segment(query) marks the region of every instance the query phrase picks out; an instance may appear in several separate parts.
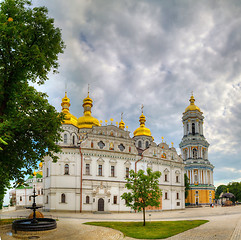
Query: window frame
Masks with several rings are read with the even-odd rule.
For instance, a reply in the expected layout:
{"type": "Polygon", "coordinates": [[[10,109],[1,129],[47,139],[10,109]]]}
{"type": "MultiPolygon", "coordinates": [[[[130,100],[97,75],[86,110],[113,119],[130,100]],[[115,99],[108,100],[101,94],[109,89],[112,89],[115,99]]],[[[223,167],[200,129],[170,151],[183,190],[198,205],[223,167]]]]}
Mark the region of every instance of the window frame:
{"type": "Polygon", "coordinates": [[[104,165],[100,164],[98,166],[98,176],[103,176],[103,166],[104,165]]]}
{"type": "Polygon", "coordinates": [[[62,193],[61,196],[61,203],[66,203],[66,197],[65,193],[62,193]]]}
{"type": "Polygon", "coordinates": [[[113,204],[116,205],[117,205],[117,196],[115,196],[117,195],[113,196],[113,204]]]}
{"type": "Polygon", "coordinates": [[[111,177],[115,177],[115,166],[111,165],[111,177]]]}
{"type": "Polygon", "coordinates": [[[64,135],[64,144],[67,144],[67,140],[68,138],[66,132],[64,135]]]}
{"type": "Polygon", "coordinates": [[[70,175],[69,172],[70,172],[69,169],[69,164],[66,163],[64,166],[64,175],[70,175]]]}
{"type": "Polygon", "coordinates": [[[88,163],[86,163],[85,169],[85,173],[86,175],[90,175],[90,164],[88,163]],[[88,167],[87,168],[87,166],[88,166],[88,167]]]}
{"type": "Polygon", "coordinates": [[[126,172],[125,177],[128,178],[129,178],[129,176],[130,168],[128,167],[126,167],[126,172]]]}

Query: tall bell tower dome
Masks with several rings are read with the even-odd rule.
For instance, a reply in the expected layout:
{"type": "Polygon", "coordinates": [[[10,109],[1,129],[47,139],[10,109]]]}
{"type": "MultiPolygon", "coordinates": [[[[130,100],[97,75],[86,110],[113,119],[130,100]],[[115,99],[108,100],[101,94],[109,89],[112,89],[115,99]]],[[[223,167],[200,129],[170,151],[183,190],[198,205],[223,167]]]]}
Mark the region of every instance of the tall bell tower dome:
{"type": "Polygon", "coordinates": [[[203,205],[212,203],[215,195],[214,189],[213,176],[213,172],[214,166],[210,162],[208,158],[208,152],[209,144],[205,137],[203,133],[204,117],[199,107],[195,105],[195,99],[193,95],[190,98],[190,105],[186,108],[182,118],[183,126],[183,137],[181,143],[179,144],[184,162],[185,166],[185,170],[187,175],[189,179],[190,188],[186,203],[191,204],[199,204],[203,205]]]}

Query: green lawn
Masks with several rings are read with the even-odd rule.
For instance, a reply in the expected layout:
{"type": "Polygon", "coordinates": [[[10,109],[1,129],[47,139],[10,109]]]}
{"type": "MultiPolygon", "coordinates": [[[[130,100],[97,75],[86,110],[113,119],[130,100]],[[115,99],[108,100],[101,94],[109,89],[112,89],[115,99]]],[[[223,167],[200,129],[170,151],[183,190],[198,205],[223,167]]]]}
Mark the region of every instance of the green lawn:
{"type": "Polygon", "coordinates": [[[160,221],[146,222],[146,226],[144,227],[142,222],[89,222],[84,224],[91,225],[100,226],[112,228],[120,231],[126,236],[134,238],[143,239],[162,239],[167,238],[190,229],[197,227],[203,224],[208,222],[208,220],[195,220],[191,221],[160,221]]]}
{"type": "Polygon", "coordinates": [[[11,224],[13,224],[11,223],[15,220],[23,219],[22,218],[18,218],[12,219],[14,218],[10,219],[0,219],[0,225],[11,224]]]}

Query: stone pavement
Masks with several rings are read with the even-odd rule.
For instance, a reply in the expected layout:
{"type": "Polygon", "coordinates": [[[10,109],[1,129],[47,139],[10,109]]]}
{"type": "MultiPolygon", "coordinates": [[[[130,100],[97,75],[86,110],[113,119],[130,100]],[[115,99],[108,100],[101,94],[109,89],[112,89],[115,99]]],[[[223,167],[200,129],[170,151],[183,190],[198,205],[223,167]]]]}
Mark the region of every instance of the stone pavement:
{"type": "MultiPolygon", "coordinates": [[[[204,219],[209,220],[209,222],[194,229],[189,230],[167,239],[172,240],[206,240],[210,239],[227,240],[241,240],[241,205],[233,207],[216,207],[214,208],[206,207],[195,209],[189,209],[172,211],[152,212],[148,212],[146,215],[147,221],[163,221],[204,219]]],[[[51,240],[58,239],[79,240],[77,239],[86,240],[130,240],[134,238],[123,237],[123,234],[115,230],[106,228],[84,225],[81,223],[92,221],[142,221],[142,213],[96,214],[88,213],[69,213],[56,212],[52,213],[43,213],[46,217],[51,216],[59,219],[57,229],[51,232],[38,234],[39,239],[47,239],[51,240]]],[[[0,213],[0,217],[4,218],[22,216],[26,216],[30,213],[26,210],[22,210],[20,211],[5,212],[0,213]]],[[[9,225],[2,228],[0,226],[0,232],[1,240],[14,240],[15,238],[6,234],[12,229],[9,225]]]]}

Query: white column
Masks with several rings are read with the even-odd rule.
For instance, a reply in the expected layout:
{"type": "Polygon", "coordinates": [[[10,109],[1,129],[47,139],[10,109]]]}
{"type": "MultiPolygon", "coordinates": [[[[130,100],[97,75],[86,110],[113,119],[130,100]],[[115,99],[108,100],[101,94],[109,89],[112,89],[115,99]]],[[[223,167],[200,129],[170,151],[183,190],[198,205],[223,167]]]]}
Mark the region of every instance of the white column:
{"type": "Polygon", "coordinates": [[[194,170],[192,168],[192,184],[194,184],[194,170]]]}
{"type": "Polygon", "coordinates": [[[202,170],[198,169],[198,184],[201,184],[201,171],[202,170]]]}
{"type": "Polygon", "coordinates": [[[213,171],[211,171],[211,183],[213,186],[213,171]]]}
{"type": "Polygon", "coordinates": [[[204,173],[204,181],[206,185],[207,183],[207,175],[206,171],[208,170],[205,170],[204,173]]]}
{"type": "Polygon", "coordinates": [[[192,124],[193,123],[189,122],[189,133],[193,132],[192,131],[192,124]]]}
{"type": "Polygon", "coordinates": [[[204,184],[203,177],[203,170],[201,170],[201,180],[202,178],[201,183],[204,184]]]}
{"type": "Polygon", "coordinates": [[[198,133],[198,122],[196,120],[195,125],[195,133],[198,133]]]}
{"type": "Polygon", "coordinates": [[[203,135],[203,122],[201,122],[200,125],[200,134],[203,135]]]}

